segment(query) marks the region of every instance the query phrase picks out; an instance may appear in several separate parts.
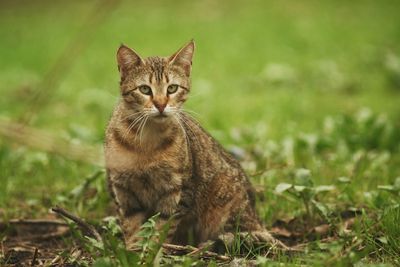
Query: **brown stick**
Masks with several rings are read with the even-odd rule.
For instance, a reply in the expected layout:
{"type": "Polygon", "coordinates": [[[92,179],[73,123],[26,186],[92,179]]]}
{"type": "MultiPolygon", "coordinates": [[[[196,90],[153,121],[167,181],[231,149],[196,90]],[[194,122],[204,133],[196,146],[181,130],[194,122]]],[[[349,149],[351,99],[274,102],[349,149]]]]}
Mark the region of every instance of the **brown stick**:
{"type": "Polygon", "coordinates": [[[94,6],[90,9],[90,13],[85,16],[85,20],[76,35],[70,40],[68,45],[62,52],[37,86],[26,106],[27,106],[26,112],[20,116],[20,121],[24,124],[29,124],[33,118],[47,103],[58,87],[63,77],[72,67],[76,60],[88,45],[94,34],[96,29],[109,18],[112,11],[116,9],[121,1],[119,0],[102,0],[100,1],[96,1],[94,6]]]}
{"type": "Polygon", "coordinates": [[[102,238],[101,236],[95,228],[91,225],[87,223],[82,219],[60,207],[57,206],[50,209],[54,212],[60,215],[73,221],[85,232],[92,237],[94,237],[97,241],[102,242],[102,238]]]}
{"type": "Polygon", "coordinates": [[[38,254],[38,249],[36,246],[35,249],[32,260],[30,266],[34,266],[36,265],[36,261],[38,254]]]}
{"type": "Polygon", "coordinates": [[[0,136],[4,137],[16,143],[22,144],[22,145],[48,152],[57,154],[69,159],[80,161],[102,167],[104,161],[101,146],[93,146],[85,144],[75,144],[67,140],[43,130],[28,126],[12,121],[8,118],[0,116],[0,136]]]}
{"type": "Polygon", "coordinates": [[[68,224],[63,221],[58,220],[38,219],[11,219],[6,222],[4,222],[0,221],[0,227],[11,224],[12,225],[37,225],[35,224],[44,225],[49,225],[64,226],[68,226],[68,224]]]}
{"type": "Polygon", "coordinates": [[[58,255],[56,257],[51,260],[50,265],[54,265],[60,261],[61,257],[62,256],[58,255]]]}
{"type": "MultiPolygon", "coordinates": [[[[164,249],[182,254],[190,254],[190,253],[198,251],[198,248],[197,248],[190,246],[183,246],[171,244],[164,243],[162,246],[164,249]]],[[[213,258],[217,260],[224,261],[230,261],[231,259],[230,257],[212,252],[208,251],[204,251],[200,253],[200,257],[203,258],[213,258]]]]}

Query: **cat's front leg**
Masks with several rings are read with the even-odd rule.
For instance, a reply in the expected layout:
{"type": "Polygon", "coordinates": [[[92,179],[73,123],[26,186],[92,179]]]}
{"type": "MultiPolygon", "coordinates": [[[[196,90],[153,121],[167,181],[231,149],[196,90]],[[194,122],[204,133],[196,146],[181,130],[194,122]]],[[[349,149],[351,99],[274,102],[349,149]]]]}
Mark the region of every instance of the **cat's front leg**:
{"type": "Polygon", "coordinates": [[[123,232],[126,248],[129,250],[133,250],[137,248],[137,244],[140,239],[137,235],[140,229],[141,225],[145,222],[146,218],[146,216],[144,212],[139,212],[132,214],[132,215],[121,218],[121,225],[123,232]]]}
{"type": "Polygon", "coordinates": [[[135,245],[139,239],[137,236],[141,226],[147,219],[147,215],[140,205],[134,193],[118,183],[113,181],[109,178],[109,186],[113,197],[117,206],[122,229],[126,246],[129,250],[135,248],[135,245]]]}
{"type": "Polygon", "coordinates": [[[158,231],[168,231],[165,233],[165,242],[170,243],[181,243],[178,231],[178,226],[181,231],[184,227],[182,224],[182,220],[185,216],[186,213],[179,203],[181,199],[181,190],[174,190],[162,196],[158,201],[156,209],[159,213],[160,217],[157,222],[156,227],[158,231]]]}

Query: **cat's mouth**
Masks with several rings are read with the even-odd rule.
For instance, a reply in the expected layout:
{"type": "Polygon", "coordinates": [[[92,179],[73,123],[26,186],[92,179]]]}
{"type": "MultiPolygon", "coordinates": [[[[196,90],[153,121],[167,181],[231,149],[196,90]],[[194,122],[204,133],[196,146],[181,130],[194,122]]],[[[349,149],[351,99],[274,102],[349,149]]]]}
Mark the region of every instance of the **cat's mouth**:
{"type": "Polygon", "coordinates": [[[152,116],[156,119],[160,120],[165,119],[169,117],[167,114],[163,113],[159,113],[159,114],[154,115],[156,116],[152,116]]]}

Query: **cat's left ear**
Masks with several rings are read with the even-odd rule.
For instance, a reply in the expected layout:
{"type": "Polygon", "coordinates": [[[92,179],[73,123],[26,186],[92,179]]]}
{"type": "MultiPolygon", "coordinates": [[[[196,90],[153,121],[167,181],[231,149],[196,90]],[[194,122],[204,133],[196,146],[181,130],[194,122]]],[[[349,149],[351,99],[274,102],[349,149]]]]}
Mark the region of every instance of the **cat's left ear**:
{"type": "Polygon", "coordinates": [[[191,40],[191,41],[171,56],[170,55],[169,60],[170,64],[176,65],[182,67],[184,70],[187,76],[189,76],[191,71],[192,62],[195,46],[194,40],[191,40]]]}
{"type": "Polygon", "coordinates": [[[135,51],[128,47],[122,44],[121,45],[117,52],[117,56],[118,68],[120,72],[121,76],[122,79],[126,79],[125,78],[128,74],[129,70],[142,64],[144,64],[142,58],[135,51]]]}

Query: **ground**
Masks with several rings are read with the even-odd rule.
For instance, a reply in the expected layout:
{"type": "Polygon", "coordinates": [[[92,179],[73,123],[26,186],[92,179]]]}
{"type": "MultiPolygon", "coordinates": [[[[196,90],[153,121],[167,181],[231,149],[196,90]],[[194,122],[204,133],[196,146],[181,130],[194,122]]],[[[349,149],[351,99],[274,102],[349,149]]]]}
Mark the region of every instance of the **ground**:
{"type": "MultiPolygon", "coordinates": [[[[102,219],[114,214],[105,185],[101,159],[80,153],[88,148],[101,148],[107,121],[118,98],[118,76],[115,59],[116,50],[121,43],[128,45],[144,56],[171,54],[193,37],[196,43],[191,97],[186,106],[211,134],[239,159],[259,192],[257,209],[266,226],[279,238],[291,245],[302,245],[302,254],[268,254],[257,250],[245,255],[238,249],[229,251],[228,256],[256,261],[260,264],[351,265],[399,265],[400,228],[397,222],[400,217],[400,34],[399,1],[354,1],[348,2],[326,1],[204,1],[193,3],[186,1],[129,2],[104,0],[95,2],[71,1],[67,3],[4,1],[0,2],[0,91],[2,96],[0,100],[0,212],[1,264],[17,264],[22,259],[31,261],[36,246],[40,257],[49,248],[53,248],[51,258],[62,254],[66,264],[95,264],[105,267],[111,261],[122,266],[138,258],[155,260],[161,257],[132,254],[124,251],[116,236],[114,241],[111,226],[102,219]],[[22,228],[16,220],[62,220],[48,211],[57,204],[96,226],[114,244],[102,244],[87,238],[74,227],[52,227],[57,238],[44,248],[38,239],[21,240],[39,221],[22,228]],[[79,253],[71,251],[77,247],[83,248],[79,253]],[[81,152],[69,151],[70,145],[81,152]],[[15,255],[12,248],[21,248],[15,255]],[[11,122],[20,126],[10,127],[11,122]]],[[[181,265],[194,263],[207,264],[213,261],[181,256],[175,259],[181,265]]]]}

